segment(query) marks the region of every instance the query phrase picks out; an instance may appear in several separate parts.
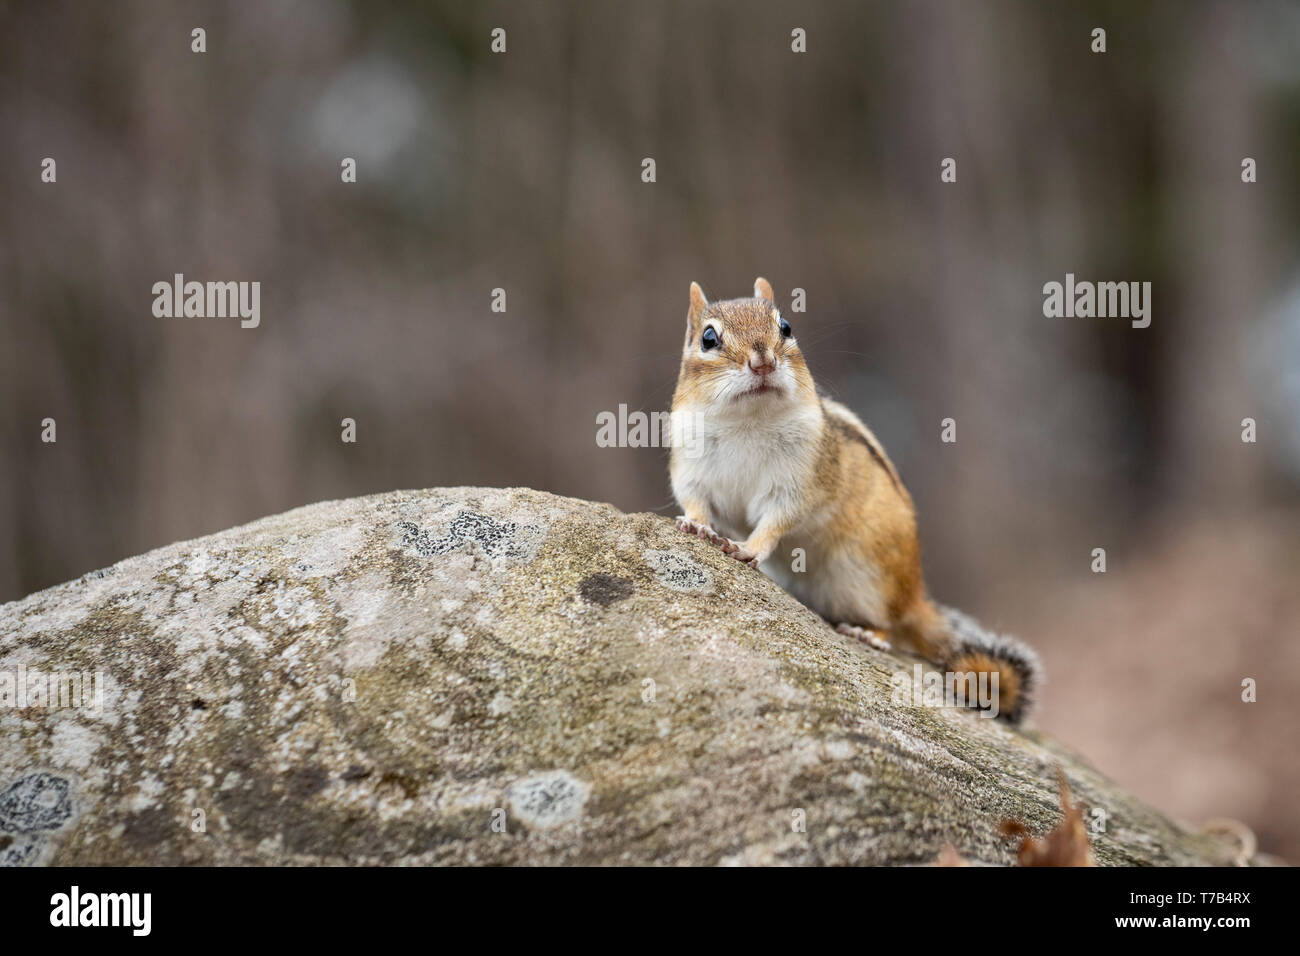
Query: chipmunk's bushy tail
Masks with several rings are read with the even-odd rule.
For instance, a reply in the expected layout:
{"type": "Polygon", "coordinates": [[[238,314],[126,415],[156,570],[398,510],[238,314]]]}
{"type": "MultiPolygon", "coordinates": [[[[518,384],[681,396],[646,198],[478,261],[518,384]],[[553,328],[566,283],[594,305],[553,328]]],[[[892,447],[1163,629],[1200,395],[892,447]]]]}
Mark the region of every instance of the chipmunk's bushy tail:
{"type": "Polygon", "coordinates": [[[998,715],[1013,724],[1021,724],[1031,714],[1044,677],[1041,663],[1035,651],[1019,639],[989,631],[971,617],[956,609],[940,605],[938,609],[945,622],[949,637],[950,653],[943,665],[947,671],[958,673],[998,673],[998,715]]]}

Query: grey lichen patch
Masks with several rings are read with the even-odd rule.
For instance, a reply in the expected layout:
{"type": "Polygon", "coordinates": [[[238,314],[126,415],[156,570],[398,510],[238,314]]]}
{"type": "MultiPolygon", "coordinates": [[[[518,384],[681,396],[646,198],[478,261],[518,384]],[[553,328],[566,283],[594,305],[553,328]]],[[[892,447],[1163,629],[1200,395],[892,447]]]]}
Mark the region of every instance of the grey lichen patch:
{"type": "Polygon", "coordinates": [[[711,591],[713,587],[713,576],[708,570],[687,556],[676,551],[648,549],[644,553],[644,558],[653,571],[656,579],[664,586],[674,591],[683,592],[702,592],[711,591]]]}
{"type": "Polygon", "coordinates": [[[421,527],[408,519],[397,522],[396,529],[401,545],[424,557],[443,555],[462,549],[475,548],[490,558],[525,560],[532,557],[545,536],[545,529],[532,525],[523,525],[508,519],[498,520],[489,515],[463,509],[452,520],[446,529],[440,532],[421,527]]]}
{"type": "Polygon", "coordinates": [[[0,867],[23,867],[37,864],[46,848],[46,841],[38,835],[30,834],[15,836],[0,833],[0,867]]]}
{"type": "Polygon", "coordinates": [[[590,793],[590,786],[566,771],[558,770],[534,775],[514,783],[507,792],[507,800],[513,815],[528,826],[539,829],[550,829],[578,819],[581,815],[590,793]]]}
{"type": "Polygon", "coordinates": [[[856,647],[758,572],[677,531],[668,519],[523,489],[458,488],[321,503],[124,561],[113,568],[0,607],[0,666],[105,672],[105,712],[0,708],[0,828],[0,855],[0,863],[77,865],[664,863],[891,863],[932,861],[945,841],[982,863],[1010,863],[1013,849],[996,828],[1008,816],[1042,831],[1057,821],[1055,765],[1064,766],[1077,801],[1106,809],[1114,825],[1094,840],[1101,863],[1227,863],[1237,848],[1189,831],[1131,797],[1052,740],[969,715],[891,704],[891,675],[911,662],[856,647]],[[503,836],[490,828],[491,813],[504,805],[521,825],[503,836]],[[806,811],[807,833],[789,834],[792,807],[806,811]],[[206,812],[206,833],[189,829],[195,808],[206,812]]]}
{"type": "Polygon", "coordinates": [[[22,834],[59,829],[72,818],[74,809],[72,786],[67,778],[47,772],[37,772],[23,775],[0,791],[0,830],[15,834],[22,834]]]}

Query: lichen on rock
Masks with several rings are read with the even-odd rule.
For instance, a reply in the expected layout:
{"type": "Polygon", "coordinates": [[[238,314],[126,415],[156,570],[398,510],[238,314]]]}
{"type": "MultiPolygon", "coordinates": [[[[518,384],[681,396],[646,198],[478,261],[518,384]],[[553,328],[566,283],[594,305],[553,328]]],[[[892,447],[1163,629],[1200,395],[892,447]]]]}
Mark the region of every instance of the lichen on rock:
{"type": "Polygon", "coordinates": [[[1204,864],[1230,861],[1232,846],[1172,821],[1123,792],[1056,742],[969,713],[893,703],[890,680],[912,662],[844,638],[767,579],[657,517],[523,489],[453,488],[321,503],[155,551],[0,607],[0,674],[91,676],[99,699],[0,707],[0,864],[926,863],[948,842],[973,862],[1010,863],[1015,850],[996,831],[1007,817],[1046,831],[1057,821],[1055,765],[1062,765],[1077,800],[1106,818],[1092,840],[1101,864],[1204,864]]]}

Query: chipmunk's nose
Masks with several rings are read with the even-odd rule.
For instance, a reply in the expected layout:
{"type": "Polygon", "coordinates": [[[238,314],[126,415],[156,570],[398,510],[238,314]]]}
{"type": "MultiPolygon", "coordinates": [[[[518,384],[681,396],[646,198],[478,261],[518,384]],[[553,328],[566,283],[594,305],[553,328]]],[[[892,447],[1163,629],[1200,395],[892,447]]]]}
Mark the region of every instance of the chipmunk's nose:
{"type": "Polygon", "coordinates": [[[775,371],[776,367],[774,354],[769,350],[765,350],[761,352],[756,351],[751,356],[748,363],[751,371],[755,374],[761,376],[765,376],[775,371]]]}

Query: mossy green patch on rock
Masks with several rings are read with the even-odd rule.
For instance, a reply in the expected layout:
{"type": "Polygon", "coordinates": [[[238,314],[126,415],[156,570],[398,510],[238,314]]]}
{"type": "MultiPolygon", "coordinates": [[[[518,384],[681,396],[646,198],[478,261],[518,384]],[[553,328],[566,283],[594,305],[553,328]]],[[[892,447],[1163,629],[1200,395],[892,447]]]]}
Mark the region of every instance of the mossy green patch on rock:
{"type": "Polygon", "coordinates": [[[388,494],[309,506],[202,539],[176,544],[0,607],[0,675],[83,677],[94,693],[0,709],[0,864],[619,863],[925,863],[949,841],[971,860],[1009,864],[1013,848],[996,831],[1006,817],[1045,831],[1059,820],[1054,767],[1063,765],[1076,799],[1107,822],[1093,837],[1097,859],[1108,864],[1229,863],[1235,848],[1164,818],[1050,740],[965,712],[892,703],[890,680],[912,662],[843,637],[771,582],[660,518],[524,489],[458,488],[388,494]]]}

